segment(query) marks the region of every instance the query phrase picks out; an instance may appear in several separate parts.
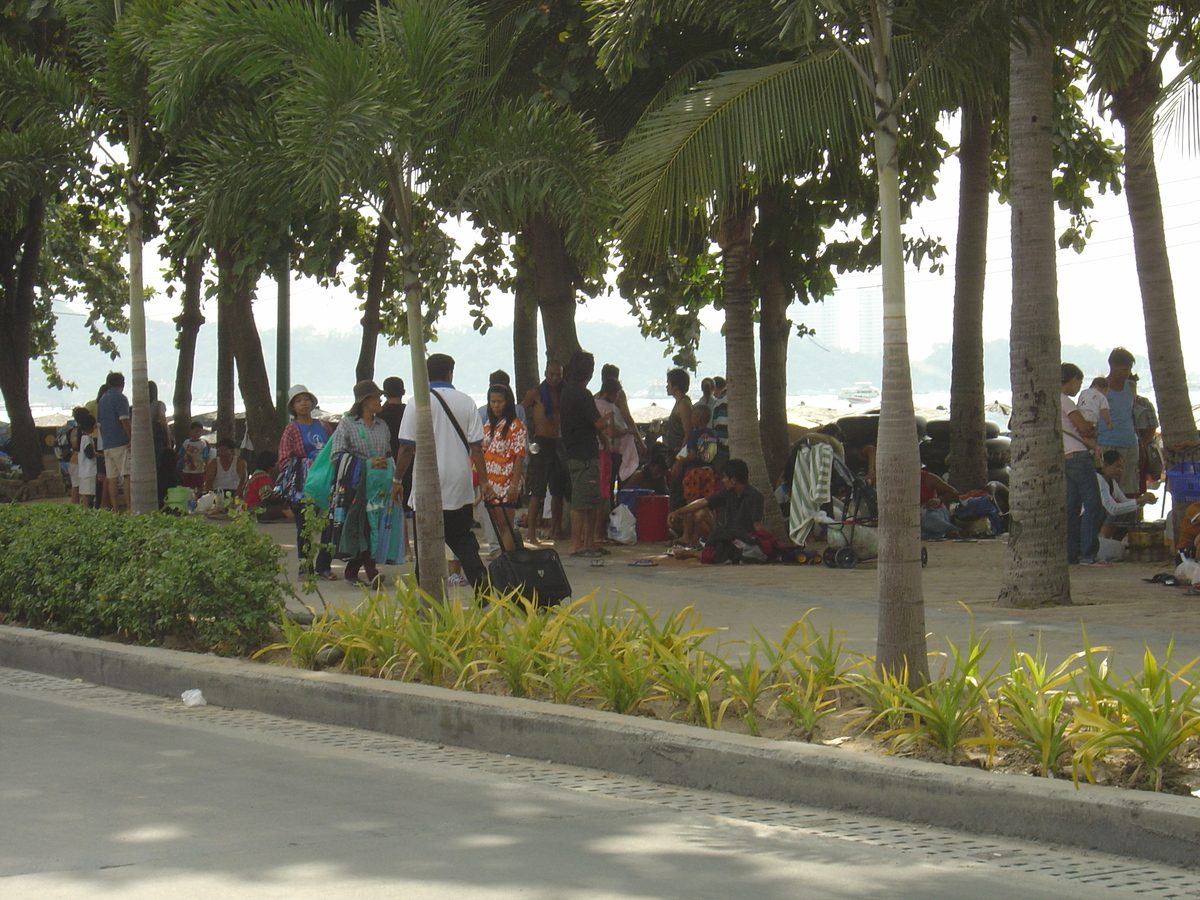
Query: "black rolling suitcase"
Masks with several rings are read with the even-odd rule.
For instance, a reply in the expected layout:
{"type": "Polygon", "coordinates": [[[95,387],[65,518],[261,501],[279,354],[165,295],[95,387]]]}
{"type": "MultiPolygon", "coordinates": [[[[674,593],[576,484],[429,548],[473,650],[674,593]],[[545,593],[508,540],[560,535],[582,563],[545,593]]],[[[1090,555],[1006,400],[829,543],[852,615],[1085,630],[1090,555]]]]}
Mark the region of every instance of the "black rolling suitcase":
{"type": "MultiPolygon", "coordinates": [[[[493,588],[502,592],[516,590],[521,596],[540,607],[555,605],[571,596],[571,586],[556,550],[549,548],[533,549],[521,547],[511,551],[501,550],[499,557],[489,564],[489,575],[493,588]]],[[[503,515],[503,511],[489,507],[493,525],[499,536],[499,529],[508,527],[507,517],[503,515]]]]}

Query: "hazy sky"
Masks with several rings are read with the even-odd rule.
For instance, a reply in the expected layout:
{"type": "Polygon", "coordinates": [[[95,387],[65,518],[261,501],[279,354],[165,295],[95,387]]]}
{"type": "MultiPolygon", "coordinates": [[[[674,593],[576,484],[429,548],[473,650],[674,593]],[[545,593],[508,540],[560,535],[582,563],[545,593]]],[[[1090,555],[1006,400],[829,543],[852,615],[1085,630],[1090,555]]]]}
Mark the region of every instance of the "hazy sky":
{"type": "MultiPolygon", "coordinates": [[[[1083,255],[1066,249],[1058,252],[1060,312],[1064,343],[1110,347],[1122,343],[1145,362],[1146,344],[1125,194],[1095,197],[1093,235],[1083,255]]],[[[1200,372],[1200,347],[1187,336],[1200,336],[1200,306],[1194,297],[1200,273],[1200,175],[1196,174],[1196,162],[1173,144],[1160,140],[1158,167],[1178,312],[1189,372],[1200,372]]],[[[952,156],[943,166],[936,199],[922,204],[905,227],[907,233],[938,236],[949,248],[944,275],[909,270],[907,280],[910,349],[913,359],[925,358],[934,344],[951,340],[954,273],[953,248],[957,219],[958,165],[952,156]]],[[[1007,336],[1010,327],[1011,267],[1008,207],[993,201],[989,222],[985,334],[988,339],[1007,336]]],[[[346,291],[327,291],[308,280],[296,280],[293,290],[292,323],[346,331],[358,329],[357,301],[346,291]]],[[[629,314],[625,302],[615,295],[587,301],[578,311],[579,320],[614,321],[629,314]]],[[[274,287],[264,281],[255,317],[262,328],[275,327],[274,287]]],[[[839,280],[840,288],[855,296],[860,289],[880,286],[880,273],[844,274],[839,280]]],[[[148,303],[148,316],[166,321],[178,314],[177,300],[161,295],[148,303]]],[[[469,324],[465,297],[452,301],[446,324],[469,324]]],[[[720,313],[710,311],[701,317],[706,327],[720,328],[720,313]]],[[[946,132],[949,141],[958,139],[953,125],[946,132]]],[[[793,319],[802,320],[804,311],[794,308],[793,319]]],[[[147,253],[148,270],[155,267],[154,257],[147,253]]],[[[1060,212],[1060,231],[1067,217],[1060,212]]],[[[216,309],[205,309],[211,321],[216,309]]]]}

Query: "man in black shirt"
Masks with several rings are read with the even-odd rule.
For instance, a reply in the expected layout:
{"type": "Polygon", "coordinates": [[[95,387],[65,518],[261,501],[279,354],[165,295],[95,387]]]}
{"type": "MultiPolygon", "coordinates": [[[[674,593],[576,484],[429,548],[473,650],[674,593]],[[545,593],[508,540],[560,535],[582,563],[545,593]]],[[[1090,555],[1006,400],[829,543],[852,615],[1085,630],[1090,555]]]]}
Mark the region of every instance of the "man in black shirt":
{"type": "Polygon", "coordinates": [[[760,492],[748,484],[748,467],[744,460],[731,459],[725,465],[722,475],[723,489],[706,497],[691,502],[672,513],[669,519],[675,527],[683,516],[701,514],[710,509],[716,514],[716,523],[705,539],[706,547],[716,547],[718,561],[740,558],[740,549],[735,553],[735,540],[754,546],[758,544],[751,532],[763,530],[764,499],[760,492]]]}
{"type": "Polygon", "coordinates": [[[564,374],[564,381],[559,399],[560,449],[565,459],[571,482],[571,525],[572,557],[599,558],[606,553],[594,540],[598,527],[598,520],[603,510],[600,491],[598,434],[609,428],[610,419],[601,416],[587,385],[594,372],[594,356],[584,351],[578,351],[572,355],[564,374]]]}

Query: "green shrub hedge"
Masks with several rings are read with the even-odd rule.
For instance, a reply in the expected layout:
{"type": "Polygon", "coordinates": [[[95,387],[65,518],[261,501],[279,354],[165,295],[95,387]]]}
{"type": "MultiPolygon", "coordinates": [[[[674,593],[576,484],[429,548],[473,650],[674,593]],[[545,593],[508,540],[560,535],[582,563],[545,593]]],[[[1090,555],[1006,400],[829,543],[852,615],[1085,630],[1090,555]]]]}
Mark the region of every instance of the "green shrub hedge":
{"type": "Polygon", "coordinates": [[[134,517],[63,504],[0,506],[0,616],[12,623],[87,636],[116,634],[140,644],[155,645],[168,640],[224,654],[241,654],[258,648],[267,640],[287,589],[280,578],[282,550],[247,520],[218,525],[206,521],[155,514],[134,517]]]}

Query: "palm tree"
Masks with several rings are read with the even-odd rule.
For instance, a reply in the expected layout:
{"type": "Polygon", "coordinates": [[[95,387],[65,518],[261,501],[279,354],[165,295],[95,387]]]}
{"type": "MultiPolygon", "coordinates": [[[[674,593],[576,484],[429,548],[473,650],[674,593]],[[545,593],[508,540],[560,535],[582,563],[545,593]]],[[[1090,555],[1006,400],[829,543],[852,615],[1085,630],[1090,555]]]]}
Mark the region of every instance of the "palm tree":
{"type": "Polygon", "coordinates": [[[1200,5],[1186,0],[1164,3],[1144,1],[1096,4],[1089,11],[1097,21],[1088,46],[1092,92],[1110,97],[1110,110],[1125,132],[1124,176],[1151,370],[1168,464],[1178,461],[1179,448],[1197,443],[1197,430],[1189,395],[1154,156],[1153,111],[1162,94],[1162,62],[1176,50],[1193,44],[1200,5]]]}
{"type": "Polygon", "coordinates": [[[158,508],[157,472],[150,417],[144,300],[143,259],[148,196],[147,183],[152,179],[153,164],[161,157],[149,115],[148,66],[135,49],[136,37],[163,15],[163,9],[151,0],[63,0],[62,9],[72,26],[88,70],[93,101],[106,115],[106,138],[125,148],[125,160],[110,159],[123,178],[123,191],[127,209],[130,362],[131,366],[131,440],[129,502],[132,513],[148,513],[158,508]]]}
{"type": "Polygon", "coordinates": [[[1054,47],[1043,23],[1024,19],[1011,51],[1009,116],[1013,278],[1012,329],[1010,335],[1013,450],[1009,550],[1004,583],[999,598],[1001,605],[1025,607],[1070,603],[1070,582],[1066,563],[1063,453],[1058,399],[1060,348],[1055,252],[1052,136],[1054,47]]]}
{"type": "MultiPolygon", "coordinates": [[[[265,91],[278,122],[281,157],[289,162],[297,191],[312,198],[368,207],[387,224],[399,253],[412,367],[412,401],[409,414],[417,416],[417,446],[429,449],[434,445],[425,359],[424,282],[439,273],[422,270],[431,239],[439,234],[436,214],[424,198],[428,189],[450,180],[443,151],[470,116],[482,108],[484,32],[466,4],[457,0],[413,0],[395,8],[378,4],[359,20],[356,37],[328,10],[294,0],[233,10],[220,0],[195,0],[185,23],[173,35],[168,86],[188,94],[213,71],[220,71],[265,91]]],[[[441,510],[418,509],[417,534],[422,561],[421,584],[428,591],[441,591],[445,572],[441,510]]],[[[417,453],[415,479],[434,497],[441,495],[437,464],[432,452],[417,453]]]]}
{"type": "Polygon", "coordinates": [[[574,289],[582,275],[597,278],[606,260],[604,241],[615,209],[605,154],[600,150],[594,128],[571,110],[540,99],[503,101],[492,116],[480,117],[465,129],[454,151],[459,181],[453,196],[438,199],[447,209],[467,211],[477,225],[519,238],[517,266],[525,269],[514,317],[515,322],[530,322],[529,309],[541,308],[548,357],[562,360],[578,347],[574,324],[574,289]]]}
{"type": "Polygon", "coordinates": [[[0,387],[12,427],[13,457],[28,476],[40,474],[44,449],[37,435],[29,403],[29,361],[52,348],[52,316],[47,302],[38,303],[39,292],[45,296],[46,284],[42,260],[48,216],[53,214],[54,199],[87,165],[87,148],[91,135],[82,115],[82,98],[63,67],[2,46],[0,50],[0,252],[0,387]]]}
{"type": "MultiPolygon", "coordinates": [[[[919,85],[937,81],[923,78],[938,47],[917,48],[921,34],[934,34],[934,29],[912,30],[906,43],[892,39],[897,26],[893,5],[876,0],[848,4],[794,3],[783,5],[777,28],[793,47],[811,46],[817,37],[828,42],[795,61],[721,76],[697,88],[679,105],[678,119],[721,118],[720,138],[708,137],[701,152],[670,156],[671,161],[702,170],[709,179],[702,197],[730,198],[739,189],[748,162],[760,176],[796,171],[793,160],[801,148],[816,148],[833,153],[858,152],[861,121],[871,122],[879,197],[879,230],[884,292],[884,366],[878,454],[879,466],[880,532],[878,665],[887,672],[906,673],[914,683],[927,678],[919,545],[917,449],[912,437],[913,412],[905,314],[899,161],[902,111],[919,85]],[[904,66],[900,53],[906,49],[911,58],[904,66]]],[[[617,72],[630,67],[652,24],[669,12],[697,14],[693,4],[597,2],[596,8],[610,17],[597,31],[603,44],[601,59],[617,72]]],[[[639,174],[628,189],[626,220],[651,223],[696,206],[698,192],[678,190],[681,176],[675,173],[671,196],[656,194],[670,167],[664,159],[647,158],[628,169],[639,174]]],[[[935,32],[943,43],[950,41],[978,10],[974,5],[950,13],[935,32]]],[[[672,226],[669,219],[657,238],[660,246],[672,226]]],[[[650,147],[655,133],[649,131],[641,139],[650,147]]],[[[706,14],[722,16],[721,10],[705,9],[706,14]]],[[[941,108],[937,100],[924,108],[941,108]]]]}

